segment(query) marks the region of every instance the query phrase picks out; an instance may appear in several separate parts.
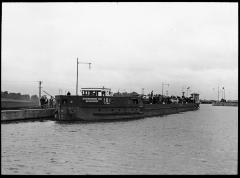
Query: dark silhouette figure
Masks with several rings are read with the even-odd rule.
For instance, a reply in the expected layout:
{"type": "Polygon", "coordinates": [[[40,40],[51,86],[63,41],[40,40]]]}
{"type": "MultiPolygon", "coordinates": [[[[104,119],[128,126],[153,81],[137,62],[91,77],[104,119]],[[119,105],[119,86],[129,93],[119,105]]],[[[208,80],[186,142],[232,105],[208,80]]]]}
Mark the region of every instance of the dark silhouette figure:
{"type": "Polygon", "coordinates": [[[45,99],[45,104],[44,102],[46,108],[48,105],[48,100],[46,96],[45,99]]]}
{"type": "Polygon", "coordinates": [[[41,108],[43,108],[44,107],[45,99],[43,95],[40,99],[41,108]]]}
{"type": "Polygon", "coordinates": [[[53,105],[53,98],[52,95],[49,101],[49,104],[52,109],[53,105]]]}

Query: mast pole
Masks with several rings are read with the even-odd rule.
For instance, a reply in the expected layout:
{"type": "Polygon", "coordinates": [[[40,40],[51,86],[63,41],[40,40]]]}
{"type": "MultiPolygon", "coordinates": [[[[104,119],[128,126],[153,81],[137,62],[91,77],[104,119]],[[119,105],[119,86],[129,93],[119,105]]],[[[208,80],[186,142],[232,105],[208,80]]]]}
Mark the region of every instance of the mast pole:
{"type": "Polygon", "coordinates": [[[162,97],[164,93],[164,85],[168,85],[169,88],[169,84],[162,82],[162,97]]]}
{"type": "Polygon", "coordinates": [[[225,97],[225,86],[224,89],[224,100],[226,100],[225,97]]]}
{"type": "Polygon", "coordinates": [[[39,81],[39,105],[41,105],[40,101],[41,95],[41,87],[42,89],[41,85],[42,81],[39,81]]]}
{"type": "Polygon", "coordinates": [[[224,91],[222,87],[222,99],[224,99],[224,91]]]}
{"type": "Polygon", "coordinates": [[[162,97],[163,95],[163,89],[164,85],[162,81],[162,97]]]}
{"type": "Polygon", "coordinates": [[[78,66],[79,62],[78,61],[78,57],[77,60],[77,75],[76,88],[76,95],[78,95],[78,66]]]}

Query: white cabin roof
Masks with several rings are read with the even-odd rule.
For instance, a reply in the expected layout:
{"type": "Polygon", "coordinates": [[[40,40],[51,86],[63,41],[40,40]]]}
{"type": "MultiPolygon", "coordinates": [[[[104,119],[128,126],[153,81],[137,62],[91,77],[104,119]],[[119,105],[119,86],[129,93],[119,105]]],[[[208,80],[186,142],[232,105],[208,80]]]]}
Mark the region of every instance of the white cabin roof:
{"type": "Polygon", "coordinates": [[[108,88],[81,88],[82,91],[109,91],[112,89],[108,88]]]}

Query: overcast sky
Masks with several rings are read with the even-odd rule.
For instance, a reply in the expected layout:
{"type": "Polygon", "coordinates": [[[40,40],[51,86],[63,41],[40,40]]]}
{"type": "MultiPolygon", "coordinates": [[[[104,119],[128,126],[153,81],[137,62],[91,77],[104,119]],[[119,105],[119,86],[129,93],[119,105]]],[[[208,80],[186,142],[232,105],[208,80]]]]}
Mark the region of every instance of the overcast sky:
{"type": "Polygon", "coordinates": [[[226,99],[238,99],[238,3],[232,3],[150,3],[120,3],[2,3],[2,26],[1,91],[20,92],[24,94],[38,94],[38,80],[43,81],[43,90],[53,95],[58,95],[61,88],[63,94],[67,91],[76,94],[76,64],[77,56],[81,62],[92,62],[92,67],[90,71],[87,64],[79,64],[79,87],[111,87],[113,92],[134,91],[141,93],[143,87],[146,94],[152,90],[156,93],[162,93],[162,82],[169,84],[164,86],[164,95],[167,90],[169,95],[180,95],[183,90],[190,86],[190,91],[199,93],[201,99],[217,99],[217,88],[225,88],[226,99]]]}

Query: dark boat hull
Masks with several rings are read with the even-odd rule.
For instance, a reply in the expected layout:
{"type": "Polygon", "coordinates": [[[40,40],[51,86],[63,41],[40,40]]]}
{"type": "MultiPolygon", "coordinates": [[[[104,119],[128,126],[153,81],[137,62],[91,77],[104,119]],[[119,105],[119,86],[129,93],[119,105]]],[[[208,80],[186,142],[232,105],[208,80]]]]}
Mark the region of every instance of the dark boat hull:
{"type": "Polygon", "coordinates": [[[161,115],[175,114],[181,112],[191,111],[199,109],[199,104],[193,103],[189,103],[187,104],[153,104],[145,105],[144,112],[144,117],[158,116],[161,115]]]}
{"type": "Polygon", "coordinates": [[[199,104],[194,103],[191,103],[187,104],[146,104],[142,106],[130,107],[122,107],[124,106],[113,107],[110,105],[105,107],[101,107],[100,111],[99,108],[95,107],[69,107],[61,108],[59,113],[58,114],[58,120],[79,121],[97,121],[118,120],[125,120],[141,118],[148,117],[165,115],[170,114],[175,114],[181,112],[197,110],[199,108],[199,104]]]}
{"type": "Polygon", "coordinates": [[[141,112],[140,108],[130,108],[120,107],[116,108],[110,107],[101,108],[101,110],[100,112],[98,108],[84,107],[73,107],[69,108],[62,108],[59,114],[58,115],[58,120],[67,120],[72,121],[76,120],[81,121],[94,121],[107,120],[111,120],[130,119],[139,118],[143,117],[143,113],[141,112]]]}

